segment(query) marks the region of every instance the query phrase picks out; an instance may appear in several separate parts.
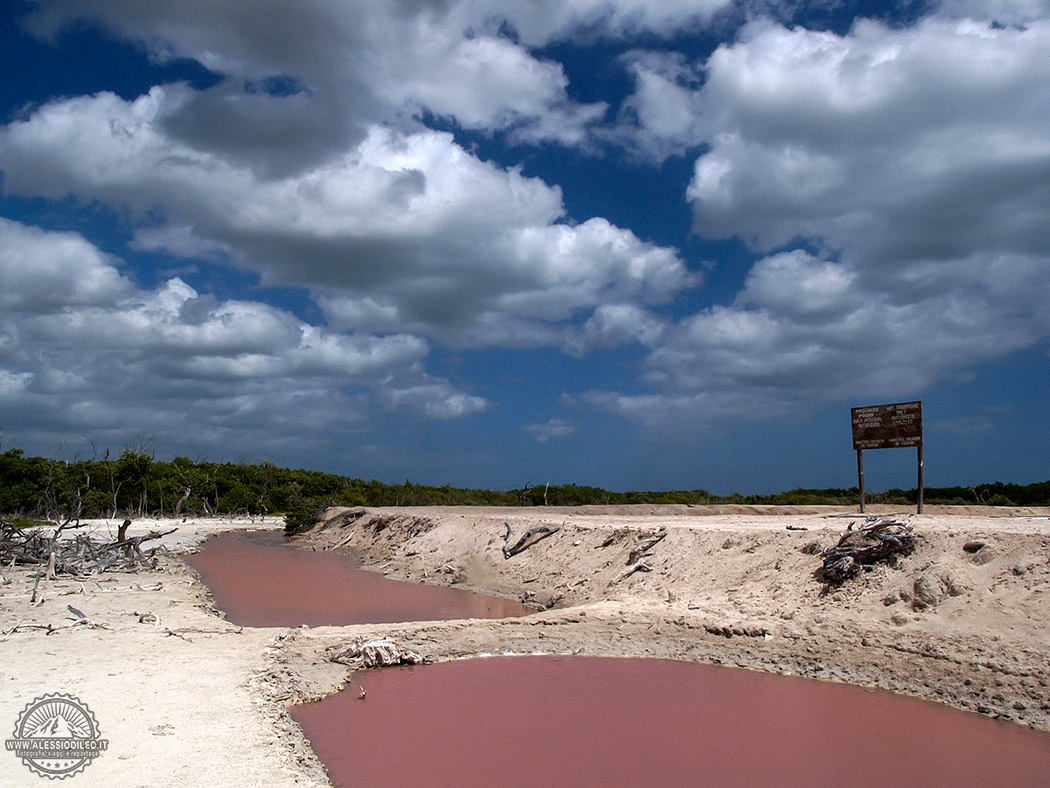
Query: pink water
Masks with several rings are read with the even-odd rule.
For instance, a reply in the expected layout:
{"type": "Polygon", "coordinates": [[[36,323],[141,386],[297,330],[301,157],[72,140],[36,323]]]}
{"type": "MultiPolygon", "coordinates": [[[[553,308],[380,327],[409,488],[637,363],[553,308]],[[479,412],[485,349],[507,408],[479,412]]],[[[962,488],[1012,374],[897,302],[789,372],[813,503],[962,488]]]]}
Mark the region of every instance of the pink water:
{"type": "MultiPolygon", "coordinates": [[[[292,710],[337,786],[828,786],[857,788],[893,786],[1050,786],[1050,735],[930,703],[843,685],[682,662],[581,657],[493,657],[418,667],[359,672],[345,692],[292,710]]],[[[286,545],[281,532],[228,533],[210,540],[201,552],[188,557],[231,621],[250,626],[292,626],[520,615],[531,611],[515,602],[443,587],[397,582],[360,569],[346,555],[302,550],[286,545]]]]}
{"type": "Polygon", "coordinates": [[[848,788],[899,786],[1050,786],[1050,735],[931,703],[850,686],[674,661],[548,656],[484,658],[425,666],[360,672],[345,691],[319,702],[292,709],[336,786],[796,786],[848,788]]]}
{"type": "Polygon", "coordinates": [[[213,593],[216,605],[232,623],[248,626],[313,626],[472,618],[499,618],[524,615],[535,611],[513,600],[477,594],[460,589],[396,581],[362,569],[357,561],[341,553],[308,551],[287,544],[281,531],[227,532],[208,540],[199,553],[184,556],[213,593]]]}

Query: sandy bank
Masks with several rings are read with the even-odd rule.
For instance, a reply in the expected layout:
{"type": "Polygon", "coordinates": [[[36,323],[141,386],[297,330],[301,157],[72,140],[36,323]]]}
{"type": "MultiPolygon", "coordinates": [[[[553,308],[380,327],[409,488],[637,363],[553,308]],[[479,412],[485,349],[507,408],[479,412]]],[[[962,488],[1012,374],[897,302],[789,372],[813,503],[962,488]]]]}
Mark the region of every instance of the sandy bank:
{"type": "MultiPolygon", "coordinates": [[[[9,582],[0,589],[0,721],[10,728],[26,703],[45,693],[68,692],[90,705],[111,748],[76,778],[76,785],[325,786],[324,774],[284,709],[287,702],[331,692],[346,678],[346,668],[327,659],[349,643],[382,636],[437,661],[477,653],[534,652],[660,657],[704,661],[888,688],[1050,730],[1050,511],[970,508],[899,516],[914,524],[920,546],[894,567],[882,566],[827,595],[812,575],[820,559],[801,550],[809,544],[831,545],[857,513],[831,508],[710,510],[702,507],[581,508],[577,509],[381,509],[338,514],[328,525],[299,539],[302,548],[354,551],[378,570],[399,578],[465,587],[525,599],[544,610],[524,619],[416,623],[297,629],[255,629],[232,626],[211,609],[206,591],[177,557],[163,558],[160,572],[45,582],[42,604],[30,604],[33,571],[4,569],[9,582]],[[508,560],[503,556],[505,522],[519,535],[537,525],[558,531],[508,560]],[[624,575],[628,558],[641,538],[666,531],[644,560],[650,570],[624,575]],[[91,623],[75,624],[67,604],[84,613],[91,623]]],[[[180,526],[166,543],[185,550],[210,533],[233,528],[280,528],[278,521],[136,522],[132,533],[180,526]]],[[[3,785],[40,785],[40,779],[5,752],[3,785]]]]}
{"type": "MultiPolygon", "coordinates": [[[[327,786],[323,771],[276,701],[282,690],[266,684],[274,645],[284,630],[244,629],[229,624],[210,608],[206,591],[175,555],[162,558],[159,572],[107,573],[83,582],[66,579],[41,582],[36,606],[31,601],[35,570],[3,568],[8,582],[0,586],[0,719],[7,739],[25,705],[46,693],[65,693],[77,697],[92,710],[109,749],[69,781],[75,786],[150,786],[327,786]],[[78,623],[68,605],[83,613],[90,621],[78,623]]],[[[129,536],[176,527],[180,530],[162,540],[173,548],[185,549],[213,533],[234,528],[281,528],[275,517],[265,521],[226,519],[191,521],[139,521],[130,528],[129,536]]],[[[46,782],[7,751],[0,752],[0,786],[39,786],[46,782]]],[[[119,522],[91,524],[100,540],[115,534],[119,522]]]]}
{"type": "MultiPolygon", "coordinates": [[[[916,552],[890,566],[879,566],[830,593],[813,575],[822,562],[813,549],[833,545],[850,522],[864,521],[856,512],[828,507],[648,507],[580,509],[397,509],[334,511],[327,525],[300,539],[304,547],[353,551],[390,576],[426,582],[446,583],[520,598],[546,609],[524,620],[373,626],[366,634],[389,637],[403,646],[438,660],[479,652],[530,651],[664,657],[702,661],[886,688],[1050,730],[1050,521],[1050,510],[937,507],[920,516],[882,506],[872,510],[911,523],[919,539],[916,552]],[[511,558],[502,556],[506,526],[513,528],[511,542],[530,528],[546,526],[558,531],[511,558]],[[648,570],[628,574],[633,552],[647,536],[666,532],[643,560],[648,570]]],[[[301,653],[325,653],[347,639],[348,633],[319,630],[295,633],[301,653]]]]}

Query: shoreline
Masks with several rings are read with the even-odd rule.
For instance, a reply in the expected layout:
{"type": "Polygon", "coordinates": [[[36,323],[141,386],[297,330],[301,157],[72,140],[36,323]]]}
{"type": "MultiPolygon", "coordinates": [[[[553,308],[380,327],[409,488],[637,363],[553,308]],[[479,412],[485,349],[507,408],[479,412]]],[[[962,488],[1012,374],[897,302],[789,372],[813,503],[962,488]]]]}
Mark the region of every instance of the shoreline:
{"type": "MultiPolygon", "coordinates": [[[[330,659],[351,644],[384,637],[433,661],[508,652],[681,659],[883,688],[1050,731],[1050,660],[1043,645],[1050,640],[1050,510],[990,511],[985,506],[920,515],[890,512],[914,525],[920,546],[894,568],[882,565],[826,595],[811,574],[819,559],[800,551],[809,542],[832,545],[850,521],[864,516],[836,507],[755,508],[698,513],[693,506],[554,509],[389,508],[332,512],[335,520],[293,540],[303,549],[352,551],[372,569],[400,579],[443,584],[522,599],[544,609],[525,618],[303,628],[250,628],[231,625],[214,609],[208,591],[178,555],[163,557],[159,571],[43,582],[43,603],[29,603],[35,568],[4,569],[10,582],[0,587],[0,679],[8,690],[0,698],[0,722],[12,723],[27,702],[46,693],[69,692],[94,711],[110,749],[77,776],[78,784],[326,786],[328,777],[286,707],[337,692],[352,671],[330,659]],[[557,530],[509,559],[502,555],[504,522],[518,535],[541,525],[557,530]],[[650,570],[623,575],[632,547],[657,532],[665,534],[644,559],[650,570]],[[977,562],[962,546],[979,540],[989,549],[977,562]],[[82,610],[89,622],[77,623],[66,605],[82,610]],[[917,605],[916,589],[932,594],[930,604],[917,605]]],[[[170,550],[189,550],[209,535],[227,530],[281,528],[278,518],[134,522],[131,534],[180,527],[162,542],[170,550]]],[[[8,754],[7,774],[19,785],[36,785],[40,779],[8,754]]]]}
{"type": "Polygon", "coordinates": [[[940,507],[921,516],[900,511],[899,507],[870,507],[867,516],[891,515],[914,526],[919,547],[892,567],[880,564],[838,588],[827,588],[813,577],[821,558],[803,551],[812,542],[823,548],[835,544],[850,522],[863,523],[865,516],[839,507],[719,507],[642,506],[557,509],[380,508],[330,511],[328,524],[295,539],[303,548],[344,550],[364,559],[367,567],[398,579],[444,584],[521,599],[545,609],[524,619],[375,625],[350,633],[327,627],[295,632],[298,652],[328,658],[353,638],[383,638],[436,661],[507,651],[682,659],[849,683],[923,698],[1050,732],[1050,660],[1043,645],[1050,640],[1050,509],[1005,509],[989,514],[988,507],[940,507]],[[513,529],[512,541],[531,527],[548,526],[558,531],[509,559],[500,554],[507,524],[513,529]],[[644,557],[649,570],[629,573],[632,550],[651,535],[666,534],[644,557]],[[966,552],[979,542],[984,552],[966,552]]]}
{"type": "MultiPolygon", "coordinates": [[[[214,609],[208,590],[176,553],[160,554],[157,571],[105,573],[83,581],[65,577],[39,582],[38,604],[30,602],[37,570],[33,567],[3,568],[8,582],[0,586],[0,708],[0,722],[10,730],[27,703],[52,692],[73,695],[92,711],[108,748],[75,776],[75,784],[84,788],[118,785],[145,788],[160,785],[251,788],[260,784],[280,788],[329,786],[326,773],[300,731],[278,701],[281,690],[268,684],[275,647],[286,630],[278,628],[247,628],[233,625],[214,609]],[[84,614],[83,621],[71,612],[71,607],[84,614]]],[[[133,522],[128,537],[178,526],[178,531],[158,541],[168,550],[190,550],[211,535],[230,530],[280,528],[278,517],[183,520],[141,520],[133,522]]],[[[4,786],[39,786],[41,778],[9,752],[4,752],[4,786]]],[[[100,539],[116,533],[119,521],[99,521],[72,533],[98,532],[100,539]]]]}

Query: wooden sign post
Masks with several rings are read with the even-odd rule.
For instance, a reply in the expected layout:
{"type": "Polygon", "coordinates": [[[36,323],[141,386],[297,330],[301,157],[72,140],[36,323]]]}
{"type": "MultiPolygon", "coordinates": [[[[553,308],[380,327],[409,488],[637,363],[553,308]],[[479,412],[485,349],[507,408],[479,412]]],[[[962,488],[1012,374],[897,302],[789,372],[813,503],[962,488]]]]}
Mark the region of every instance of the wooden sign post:
{"type": "Polygon", "coordinates": [[[924,465],[922,427],[922,405],[920,401],[853,408],[851,410],[854,447],[857,453],[858,476],[861,514],[866,512],[863,460],[863,449],[916,447],[918,476],[917,483],[917,510],[920,515],[923,511],[924,485],[924,465]]]}

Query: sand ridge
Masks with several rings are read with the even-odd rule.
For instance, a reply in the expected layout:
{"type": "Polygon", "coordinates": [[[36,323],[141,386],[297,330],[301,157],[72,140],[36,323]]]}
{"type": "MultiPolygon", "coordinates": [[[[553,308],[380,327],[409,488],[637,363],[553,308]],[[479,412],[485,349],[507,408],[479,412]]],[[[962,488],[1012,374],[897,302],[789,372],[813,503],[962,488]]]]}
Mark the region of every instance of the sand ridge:
{"type": "MultiPolygon", "coordinates": [[[[1050,730],[1050,572],[1050,511],[1029,509],[942,508],[919,515],[884,506],[867,514],[891,516],[913,526],[919,542],[914,554],[874,568],[839,588],[829,589],[813,577],[822,560],[813,551],[834,544],[850,523],[864,524],[860,513],[833,507],[725,508],[685,506],[563,509],[415,509],[331,510],[328,525],[300,538],[305,547],[351,551],[390,576],[417,581],[445,583],[520,598],[545,610],[524,620],[375,626],[373,632],[437,660],[481,652],[533,651],[663,657],[695,660],[886,688],[1050,730]],[[501,552],[506,523],[513,529],[512,541],[531,527],[545,526],[559,530],[507,560],[501,552]],[[626,574],[634,551],[648,536],[665,533],[643,560],[649,570],[626,574]]],[[[345,639],[335,632],[320,638],[345,639]]]]}
{"type": "MultiPolygon", "coordinates": [[[[329,524],[295,540],[303,549],[352,551],[374,570],[402,579],[453,585],[523,599],[542,609],[527,618],[285,629],[234,627],[214,609],[206,589],[176,555],[162,557],[159,572],[43,582],[41,604],[29,602],[35,570],[3,567],[8,583],[0,586],[0,720],[10,728],[27,701],[49,692],[71,692],[91,707],[111,748],[76,778],[76,785],[314,786],[328,784],[324,772],[286,710],[288,704],[326,695],[349,679],[348,668],[329,660],[351,643],[383,637],[436,661],[486,653],[570,653],[686,659],[882,687],[1050,730],[1050,510],[936,509],[919,516],[898,509],[883,511],[911,522],[920,541],[915,553],[892,566],[880,566],[830,594],[813,576],[820,558],[801,548],[832,545],[850,522],[864,520],[856,511],[824,507],[776,508],[633,507],[537,509],[403,508],[331,511],[329,524]],[[517,537],[537,525],[558,530],[507,560],[502,553],[507,522],[517,537]],[[665,533],[644,558],[649,570],[622,576],[639,540],[665,533]],[[75,624],[67,604],[85,613],[91,624],[75,624]]],[[[164,540],[174,549],[190,549],[208,534],[236,528],[281,528],[278,519],[135,522],[132,534],[178,525],[179,531],[164,540]]],[[[5,752],[2,785],[39,785],[39,778],[5,752]]]]}

